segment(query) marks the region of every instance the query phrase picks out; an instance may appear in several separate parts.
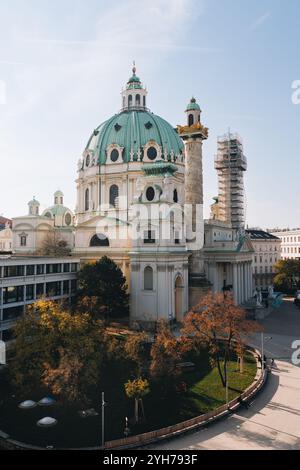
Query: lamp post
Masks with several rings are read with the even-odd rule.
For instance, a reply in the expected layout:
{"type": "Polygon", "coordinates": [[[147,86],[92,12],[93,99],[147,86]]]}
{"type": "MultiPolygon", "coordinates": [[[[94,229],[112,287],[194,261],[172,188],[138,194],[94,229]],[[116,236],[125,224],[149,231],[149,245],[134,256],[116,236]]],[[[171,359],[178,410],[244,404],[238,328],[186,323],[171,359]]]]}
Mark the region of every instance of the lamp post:
{"type": "Polygon", "coordinates": [[[263,373],[265,368],[264,359],[264,341],[267,340],[272,340],[272,336],[266,337],[265,338],[263,331],[261,334],[261,352],[262,368],[262,373],[263,373]]]}
{"type": "Polygon", "coordinates": [[[261,362],[262,360],[261,364],[262,374],[264,371],[264,334],[262,331],[261,336],[261,362]]]}
{"type": "Polygon", "coordinates": [[[105,444],[105,407],[106,405],[105,400],[105,396],[103,391],[102,394],[102,401],[101,405],[102,409],[102,437],[102,447],[104,450],[105,444]]]}
{"type": "Polygon", "coordinates": [[[125,427],[124,434],[126,438],[128,437],[130,433],[129,422],[128,417],[126,417],[125,420],[125,427]]]}

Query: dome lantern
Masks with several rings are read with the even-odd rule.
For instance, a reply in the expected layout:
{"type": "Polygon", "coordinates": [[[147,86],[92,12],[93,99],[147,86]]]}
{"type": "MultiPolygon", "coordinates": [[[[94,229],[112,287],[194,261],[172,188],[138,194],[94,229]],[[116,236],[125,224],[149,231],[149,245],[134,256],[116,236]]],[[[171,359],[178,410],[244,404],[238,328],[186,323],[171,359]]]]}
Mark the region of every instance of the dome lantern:
{"type": "Polygon", "coordinates": [[[28,203],[29,209],[29,215],[37,216],[39,215],[39,211],[40,203],[35,198],[35,196],[33,196],[33,199],[28,203]]]}
{"type": "Polygon", "coordinates": [[[140,79],[136,74],[136,69],[135,62],[133,62],[132,75],[127,82],[126,89],[122,91],[122,111],[133,109],[140,110],[146,110],[146,102],[147,90],[143,86],[140,79]]]}
{"type": "Polygon", "coordinates": [[[199,105],[194,97],[192,97],[190,101],[187,106],[187,107],[185,111],[187,115],[187,122],[188,126],[191,126],[195,124],[200,123],[201,119],[201,110],[199,105]]]}
{"type": "Polygon", "coordinates": [[[54,193],[54,204],[57,205],[63,205],[63,199],[64,195],[62,191],[58,190],[54,193]]]}

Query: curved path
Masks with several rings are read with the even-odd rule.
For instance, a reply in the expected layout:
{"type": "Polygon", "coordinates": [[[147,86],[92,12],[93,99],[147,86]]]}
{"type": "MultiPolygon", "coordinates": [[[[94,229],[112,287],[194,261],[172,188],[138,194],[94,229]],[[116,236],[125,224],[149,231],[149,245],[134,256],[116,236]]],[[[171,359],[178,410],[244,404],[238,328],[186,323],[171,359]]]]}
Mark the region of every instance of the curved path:
{"type": "MultiPolygon", "coordinates": [[[[286,449],[300,449],[300,367],[293,365],[291,361],[292,352],[291,345],[294,340],[300,340],[300,309],[294,306],[292,300],[286,300],[282,306],[262,322],[265,335],[265,353],[267,357],[275,359],[274,367],[267,384],[248,410],[241,410],[227,418],[189,435],[166,442],[148,447],[152,449],[177,450],[249,450],[286,449]]],[[[253,344],[260,347],[260,338],[258,337],[253,344]]]]}

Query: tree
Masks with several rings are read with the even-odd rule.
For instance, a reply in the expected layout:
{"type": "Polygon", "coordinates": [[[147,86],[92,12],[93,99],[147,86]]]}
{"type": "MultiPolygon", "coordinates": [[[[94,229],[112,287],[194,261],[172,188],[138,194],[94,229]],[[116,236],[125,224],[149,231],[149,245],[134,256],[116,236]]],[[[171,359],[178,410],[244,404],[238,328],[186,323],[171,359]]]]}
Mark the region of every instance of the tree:
{"type": "Polygon", "coordinates": [[[111,318],[116,317],[123,316],[128,314],[128,307],[129,297],[127,291],[126,279],[121,270],[114,261],[105,256],[95,263],[86,263],[78,274],[79,282],[79,298],[84,298],[84,297],[96,300],[95,307],[100,317],[103,314],[111,318]]]}
{"type": "Polygon", "coordinates": [[[38,250],[38,254],[45,256],[65,256],[70,254],[71,249],[66,241],[62,238],[60,234],[57,230],[53,229],[46,235],[42,243],[40,250],[38,250]]]}
{"type": "Polygon", "coordinates": [[[225,388],[227,381],[227,368],[231,353],[238,343],[240,350],[249,334],[260,330],[257,322],[246,320],[246,313],[243,309],[236,305],[233,296],[229,293],[225,295],[220,293],[214,293],[210,292],[187,314],[184,320],[183,334],[187,335],[196,346],[205,345],[209,350],[211,357],[216,363],[222,384],[225,388]]]}
{"type": "Polygon", "coordinates": [[[170,385],[172,386],[174,381],[180,373],[178,366],[178,364],[182,358],[183,352],[184,340],[178,339],[174,336],[165,322],[160,322],[158,329],[158,333],[152,346],[150,354],[151,358],[150,373],[153,378],[161,382],[166,390],[170,385]]]}
{"type": "Polygon", "coordinates": [[[98,320],[93,320],[90,315],[86,314],[73,315],[57,303],[41,300],[31,306],[25,315],[18,320],[14,329],[16,339],[13,359],[10,368],[11,377],[15,385],[24,392],[45,385],[62,400],[85,401],[89,395],[90,389],[95,387],[98,383],[105,355],[106,334],[102,322],[98,320]]]}
{"type": "Polygon", "coordinates": [[[142,332],[143,333],[138,333],[127,335],[124,345],[124,352],[126,357],[133,365],[134,374],[137,376],[141,376],[145,370],[148,363],[148,351],[149,337],[146,333],[142,332]]]}
{"type": "Polygon", "coordinates": [[[289,259],[285,260],[279,260],[275,265],[276,275],[274,279],[274,282],[277,288],[283,291],[288,291],[294,290],[299,287],[300,273],[300,260],[296,259],[289,259]]]}
{"type": "Polygon", "coordinates": [[[126,395],[130,398],[133,398],[135,402],[135,412],[134,414],[136,424],[140,421],[139,409],[141,409],[143,417],[145,417],[143,403],[143,398],[150,393],[150,389],[148,380],[140,378],[134,380],[130,380],[124,385],[126,395]]]}

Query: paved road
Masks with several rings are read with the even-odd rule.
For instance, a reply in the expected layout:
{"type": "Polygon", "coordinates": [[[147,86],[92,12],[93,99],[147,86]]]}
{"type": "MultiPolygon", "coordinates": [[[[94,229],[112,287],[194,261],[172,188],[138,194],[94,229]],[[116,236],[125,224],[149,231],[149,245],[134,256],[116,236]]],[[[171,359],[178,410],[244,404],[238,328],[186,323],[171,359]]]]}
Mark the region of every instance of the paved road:
{"type": "MultiPolygon", "coordinates": [[[[149,448],[153,449],[182,450],[243,450],[292,449],[300,449],[300,367],[292,365],[291,360],[292,351],[291,346],[294,340],[300,340],[300,310],[293,305],[292,301],[286,300],[282,306],[262,322],[265,334],[265,352],[267,356],[275,358],[274,368],[266,386],[252,404],[248,410],[239,411],[228,418],[192,434],[149,448]]],[[[259,337],[256,344],[259,345],[259,337]]]]}

